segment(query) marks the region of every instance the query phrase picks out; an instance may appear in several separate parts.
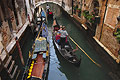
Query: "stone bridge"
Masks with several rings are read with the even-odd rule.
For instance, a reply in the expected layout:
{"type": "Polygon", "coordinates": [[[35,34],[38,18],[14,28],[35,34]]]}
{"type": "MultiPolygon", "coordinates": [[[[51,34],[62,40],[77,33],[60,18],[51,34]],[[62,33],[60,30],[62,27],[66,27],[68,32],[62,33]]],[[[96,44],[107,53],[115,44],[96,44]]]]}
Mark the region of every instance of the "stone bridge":
{"type": "Polygon", "coordinates": [[[58,4],[60,6],[66,11],[70,14],[72,13],[72,0],[35,0],[35,3],[36,7],[42,4],[49,2],[56,4],[58,4]]]}

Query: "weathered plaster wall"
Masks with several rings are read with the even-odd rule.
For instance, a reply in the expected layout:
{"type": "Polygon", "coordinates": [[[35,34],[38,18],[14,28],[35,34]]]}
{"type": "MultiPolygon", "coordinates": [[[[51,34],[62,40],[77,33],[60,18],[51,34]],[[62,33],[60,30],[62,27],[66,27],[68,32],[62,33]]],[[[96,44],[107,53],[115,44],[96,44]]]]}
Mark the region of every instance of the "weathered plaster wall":
{"type": "Polygon", "coordinates": [[[106,6],[105,7],[106,2],[103,2],[101,6],[100,14],[101,18],[101,21],[96,30],[96,34],[95,37],[107,48],[108,48],[109,51],[117,58],[118,58],[118,51],[120,46],[115,37],[114,35],[113,37],[113,35],[115,28],[116,24],[118,23],[117,18],[119,15],[120,17],[120,1],[112,0],[108,0],[108,2],[106,6]],[[106,13],[104,17],[105,10],[106,8],[106,13]]]}
{"type": "MultiPolygon", "coordinates": [[[[22,27],[25,23],[26,22],[25,7],[26,4],[23,2],[27,0],[1,0],[0,3],[0,21],[2,21],[1,23],[2,25],[0,31],[1,29],[0,33],[2,34],[3,40],[4,43],[2,43],[6,46],[8,45],[12,38],[14,38],[16,33],[18,33],[18,32],[22,27]],[[16,23],[17,21],[18,23],[18,24],[16,23]]],[[[28,14],[30,11],[29,9],[28,14]]],[[[29,3],[28,4],[29,6],[29,3]]]]}
{"type": "Polygon", "coordinates": [[[120,17],[120,1],[118,0],[119,1],[115,0],[77,0],[74,2],[74,6],[78,5],[78,8],[81,8],[81,17],[78,16],[78,12],[74,13],[73,16],[75,19],[82,23],[83,27],[85,27],[85,29],[90,28],[95,28],[91,26],[92,27],[89,27],[85,24],[87,21],[83,15],[82,15],[84,10],[88,10],[91,15],[91,11],[95,10],[94,9],[94,2],[98,2],[99,7],[98,5],[98,7],[99,11],[98,16],[100,16],[100,22],[101,23],[97,24],[95,35],[94,37],[96,41],[97,38],[97,41],[111,56],[115,59],[119,58],[118,57],[118,51],[120,48],[120,46],[115,37],[114,35],[113,37],[114,30],[116,29],[115,27],[117,23],[118,25],[117,18],[119,15],[120,17]],[[82,6],[80,6],[81,4],[82,2],[82,6]]]}
{"type": "Polygon", "coordinates": [[[2,30],[1,28],[2,32],[3,42],[4,46],[7,46],[11,39],[11,34],[7,20],[6,22],[4,21],[3,20],[2,30]]]}
{"type": "Polygon", "coordinates": [[[112,29],[106,25],[104,25],[102,35],[100,42],[101,42],[114,54],[117,58],[118,55],[119,45],[116,39],[113,35],[113,29],[112,29]]]}
{"type": "Polygon", "coordinates": [[[102,1],[98,3],[101,3],[99,9],[100,22],[101,23],[97,26],[96,31],[95,37],[99,40],[100,40],[101,32],[103,23],[104,17],[106,7],[105,4],[106,6],[106,1],[102,2],[102,1]]]}

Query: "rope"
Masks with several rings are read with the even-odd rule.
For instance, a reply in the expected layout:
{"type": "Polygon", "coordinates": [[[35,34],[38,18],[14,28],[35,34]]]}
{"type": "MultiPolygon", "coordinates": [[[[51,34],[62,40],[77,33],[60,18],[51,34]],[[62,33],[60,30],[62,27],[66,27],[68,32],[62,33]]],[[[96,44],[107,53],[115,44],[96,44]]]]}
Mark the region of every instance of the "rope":
{"type": "Polygon", "coordinates": [[[69,37],[73,43],[77,46],[78,46],[78,47],[89,59],[95,64],[100,67],[101,67],[101,65],[97,63],[85,52],[74,40],[69,36],[69,37]]]}

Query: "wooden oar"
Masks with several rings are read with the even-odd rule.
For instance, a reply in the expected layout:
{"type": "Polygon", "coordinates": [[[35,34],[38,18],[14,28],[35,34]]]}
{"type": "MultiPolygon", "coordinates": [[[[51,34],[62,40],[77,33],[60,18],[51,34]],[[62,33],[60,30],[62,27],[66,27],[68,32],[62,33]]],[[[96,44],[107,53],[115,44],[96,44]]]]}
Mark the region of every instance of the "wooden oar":
{"type": "Polygon", "coordinates": [[[97,63],[85,52],[74,40],[69,36],[69,37],[73,43],[77,46],[78,46],[78,47],[89,59],[95,64],[100,67],[101,67],[101,65],[97,63]]]}

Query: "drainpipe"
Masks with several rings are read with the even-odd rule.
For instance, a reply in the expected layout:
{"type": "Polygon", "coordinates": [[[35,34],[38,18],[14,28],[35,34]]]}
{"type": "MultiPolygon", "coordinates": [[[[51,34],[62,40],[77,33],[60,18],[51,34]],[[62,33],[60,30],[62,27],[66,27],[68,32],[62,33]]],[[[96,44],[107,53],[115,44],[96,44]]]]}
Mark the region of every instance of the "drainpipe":
{"type": "Polygon", "coordinates": [[[103,26],[104,22],[107,9],[107,6],[108,0],[106,0],[106,2],[105,7],[106,5],[104,16],[102,26],[100,34],[99,42],[102,36],[102,34],[103,26]]]}
{"type": "Polygon", "coordinates": [[[72,16],[73,14],[73,0],[72,1],[72,16]]]}

